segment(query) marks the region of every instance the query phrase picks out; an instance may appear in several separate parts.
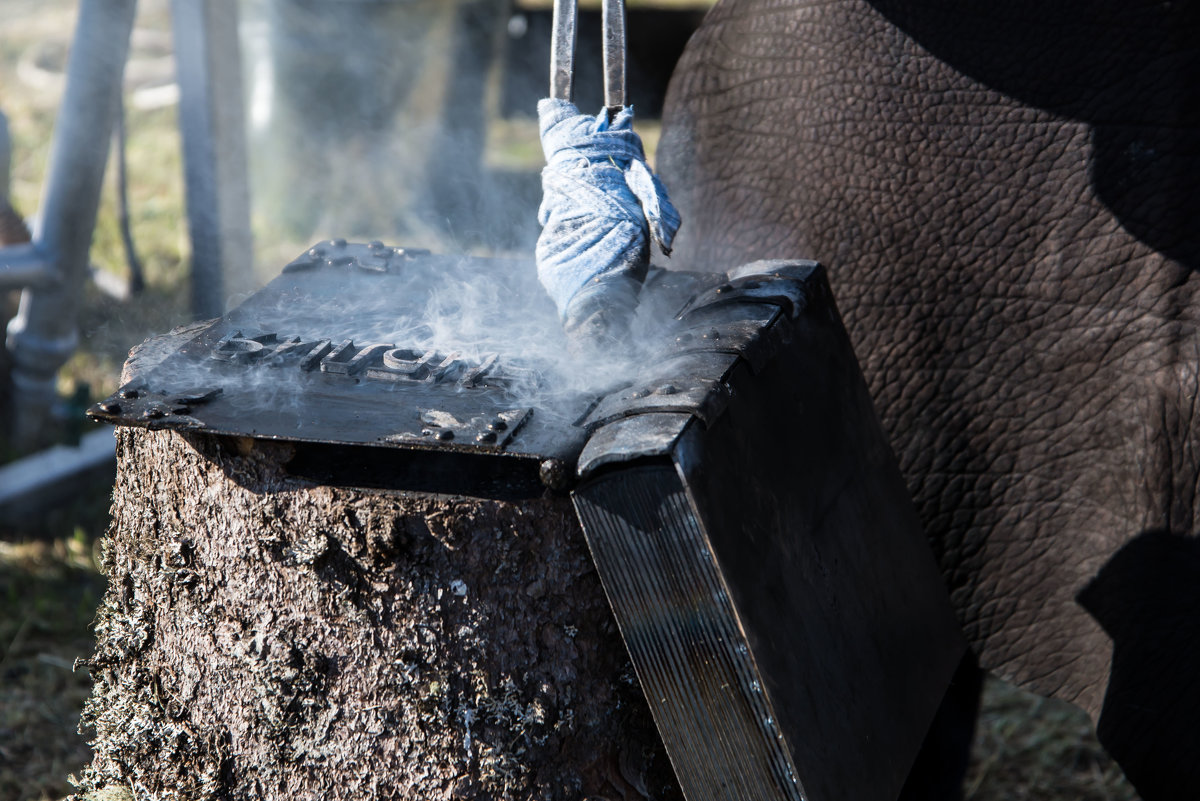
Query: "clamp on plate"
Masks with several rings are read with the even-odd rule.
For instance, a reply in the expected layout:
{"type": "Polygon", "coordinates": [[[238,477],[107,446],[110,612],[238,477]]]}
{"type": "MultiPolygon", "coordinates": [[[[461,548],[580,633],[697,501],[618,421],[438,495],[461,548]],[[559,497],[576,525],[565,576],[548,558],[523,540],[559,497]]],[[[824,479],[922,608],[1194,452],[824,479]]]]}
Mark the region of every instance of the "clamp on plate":
{"type": "MultiPolygon", "coordinates": [[[[604,102],[610,118],[625,106],[626,69],[625,0],[602,0],[604,102]]],[[[553,14],[550,73],[550,98],[572,101],[575,51],[577,36],[578,0],[554,0],[553,14]]]]}

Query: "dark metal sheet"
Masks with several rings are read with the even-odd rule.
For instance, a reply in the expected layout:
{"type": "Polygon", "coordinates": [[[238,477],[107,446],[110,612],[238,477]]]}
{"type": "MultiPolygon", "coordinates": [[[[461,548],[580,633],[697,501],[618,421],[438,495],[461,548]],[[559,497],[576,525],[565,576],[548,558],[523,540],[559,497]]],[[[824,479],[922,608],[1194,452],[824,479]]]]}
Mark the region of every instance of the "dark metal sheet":
{"type": "MultiPolygon", "coordinates": [[[[93,417],[119,424],[316,443],[397,447],[574,461],[586,434],[576,423],[594,403],[598,392],[564,391],[557,381],[556,365],[522,354],[518,342],[511,353],[474,346],[460,350],[438,346],[437,315],[510,314],[513,307],[545,329],[545,337],[562,336],[555,309],[539,285],[531,262],[435,256],[425,251],[335,240],[315,245],[286,267],[283,274],[236,309],[203,330],[133,384],[90,410],[93,417]],[[471,286],[487,286],[494,295],[482,312],[453,300],[471,286]],[[180,392],[205,395],[204,400],[180,401],[180,392]]],[[[469,320],[486,334],[488,320],[469,320]]]]}
{"type": "Polygon", "coordinates": [[[764,334],[780,338],[776,356],[753,374],[744,360],[725,375],[729,399],[722,412],[702,425],[694,421],[655,457],[637,446],[636,414],[599,430],[579,466],[587,480],[573,493],[587,539],[688,801],[791,799],[889,801],[896,797],[965,646],[946,593],[820,270],[811,270],[799,289],[795,320],[779,320],[764,334]]]}
{"type": "Polygon", "coordinates": [[[691,801],[720,799],[800,801],[805,797],[765,693],[753,656],[740,629],[738,615],[719,564],[712,557],[711,545],[678,474],[670,463],[609,473],[575,495],[576,505],[609,599],[685,796],[691,801]]]}
{"type": "Polygon", "coordinates": [[[592,429],[618,419],[636,414],[671,412],[681,412],[691,414],[706,422],[720,415],[728,401],[728,386],[723,379],[738,360],[738,356],[724,353],[696,352],[668,358],[636,379],[631,385],[605,396],[582,422],[585,428],[592,429]]]}
{"type": "Polygon", "coordinates": [[[578,459],[578,473],[585,475],[590,474],[608,464],[626,463],[647,458],[668,456],[684,432],[697,418],[689,412],[669,412],[665,413],[640,413],[633,416],[618,419],[598,428],[593,432],[578,459]]]}

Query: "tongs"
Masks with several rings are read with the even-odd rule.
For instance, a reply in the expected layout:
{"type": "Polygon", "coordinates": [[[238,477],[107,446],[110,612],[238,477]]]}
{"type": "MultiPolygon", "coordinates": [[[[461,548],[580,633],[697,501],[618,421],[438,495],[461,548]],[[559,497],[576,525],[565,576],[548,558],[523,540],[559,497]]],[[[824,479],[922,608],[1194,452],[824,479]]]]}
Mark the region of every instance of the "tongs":
{"type": "MultiPolygon", "coordinates": [[[[626,25],[624,0],[603,0],[602,11],[603,45],[604,101],[610,118],[624,107],[626,83],[626,25]]],[[[572,101],[574,71],[574,59],[577,37],[578,0],[554,0],[550,71],[550,98],[572,101]]]]}

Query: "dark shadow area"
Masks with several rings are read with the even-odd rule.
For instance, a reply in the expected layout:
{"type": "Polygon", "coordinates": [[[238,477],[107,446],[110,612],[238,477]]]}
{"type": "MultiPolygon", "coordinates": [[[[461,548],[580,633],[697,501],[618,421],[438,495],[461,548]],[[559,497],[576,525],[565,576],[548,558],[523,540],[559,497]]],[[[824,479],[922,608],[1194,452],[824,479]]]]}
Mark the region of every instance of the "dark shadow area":
{"type": "Polygon", "coordinates": [[[1074,0],[1050,4],[1025,0],[1003,3],[912,2],[908,0],[870,0],[874,7],[922,46],[960,72],[986,86],[1034,107],[1092,126],[1092,182],[1095,192],[1133,236],[1192,269],[1200,267],[1200,157],[1200,7],[1193,3],[1105,0],[1074,0]]]}
{"type": "Polygon", "coordinates": [[[1143,532],[1117,552],[1077,598],[1113,639],[1111,676],[1098,726],[1098,738],[1120,765],[1145,800],[1200,798],[1200,738],[1194,716],[1200,705],[1200,545],[1200,539],[1161,531],[1143,532]]]}
{"type": "Polygon", "coordinates": [[[539,459],[508,455],[495,455],[443,450],[310,442],[287,442],[181,431],[182,436],[196,452],[219,469],[235,484],[256,493],[264,492],[264,485],[279,489],[265,477],[299,479],[316,485],[364,490],[382,490],[512,501],[542,497],[548,492],[539,475],[539,459]]]}
{"type": "Polygon", "coordinates": [[[969,649],[964,654],[941,703],[901,792],[899,801],[954,801],[963,798],[964,782],[968,767],[973,736],[978,718],[984,675],[974,654],[969,649]]]}
{"type": "Polygon", "coordinates": [[[294,457],[283,466],[287,473],[322,485],[406,491],[507,500],[514,500],[540,497],[547,492],[539,477],[539,463],[537,459],[459,452],[345,445],[297,443],[294,457]]]}

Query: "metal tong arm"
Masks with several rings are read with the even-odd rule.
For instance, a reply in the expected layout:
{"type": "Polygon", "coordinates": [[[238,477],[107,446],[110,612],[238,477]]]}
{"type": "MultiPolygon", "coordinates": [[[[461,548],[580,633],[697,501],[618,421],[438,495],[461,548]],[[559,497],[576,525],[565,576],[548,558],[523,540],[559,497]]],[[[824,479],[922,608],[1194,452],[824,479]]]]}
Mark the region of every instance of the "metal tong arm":
{"type": "MultiPolygon", "coordinates": [[[[624,0],[603,0],[602,13],[603,43],[604,102],[610,116],[625,106],[626,70],[626,24],[624,0]]],[[[550,75],[550,97],[572,101],[575,55],[577,36],[578,0],[555,0],[553,10],[550,75]]]]}

